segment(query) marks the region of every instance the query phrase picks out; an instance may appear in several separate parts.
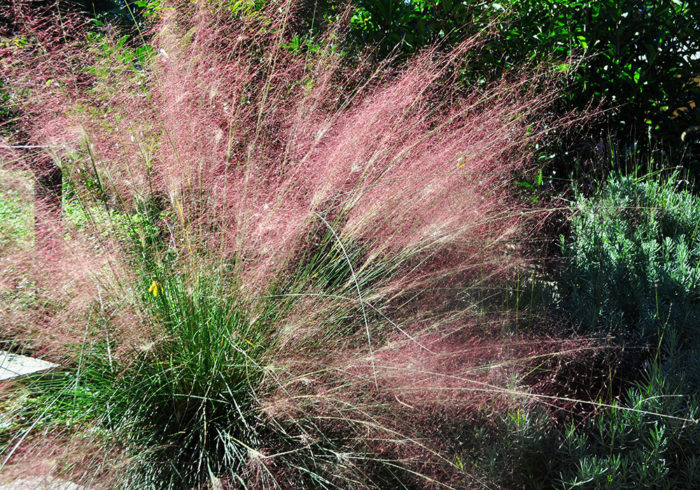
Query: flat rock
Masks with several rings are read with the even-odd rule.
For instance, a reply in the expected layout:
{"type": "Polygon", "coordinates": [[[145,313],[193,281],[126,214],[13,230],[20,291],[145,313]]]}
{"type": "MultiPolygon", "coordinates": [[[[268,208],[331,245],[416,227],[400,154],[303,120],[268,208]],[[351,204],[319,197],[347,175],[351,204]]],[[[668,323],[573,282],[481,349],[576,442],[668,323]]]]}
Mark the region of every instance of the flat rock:
{"type": "MultiPolygon", "coordinates": [[[[0,351],[0,381],[47,370],[56,367],[56,364],[22,355],[10,353],[6,351],[0,351]]],[[[5,487],[0,487],[1,490],[5,487]]]]}

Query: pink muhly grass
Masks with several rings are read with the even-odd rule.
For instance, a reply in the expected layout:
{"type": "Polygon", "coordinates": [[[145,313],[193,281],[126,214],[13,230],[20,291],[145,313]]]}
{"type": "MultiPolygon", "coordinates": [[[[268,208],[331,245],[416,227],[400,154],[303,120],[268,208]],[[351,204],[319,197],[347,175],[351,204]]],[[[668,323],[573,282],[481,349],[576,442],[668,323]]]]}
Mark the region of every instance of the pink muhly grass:
{"type": "MultiPolygon", "coordinates": [[[[545,115],[556,94],[545,76],[510,77],[481,90],[465,91],[458,81],[463,57],[480,42],[474,38],[449,51],[438,48],[423,51],[402,67],[369,71],[365,65],[350,67],[334,48],[331,32],[318,53],[292,54],[283,48],[297,4],[286,2],[259,15],[236,15],[204,6],[175,4],[150,33],[155,54],[143,69],[135,69],[125,47],[106,35],[89,49],[91,73],[70,66],[74,50],[49,54],[39,73],[60,59],[67,79],[25,107],[38,116],[27,129],[32,141],[64,146],[54,152],[84,209],[104,208],[134,217],[151,206],[159,207],[159,238],[167,251],[155,254],[163,273],[227,283],[224,294],[240,300],[253,320],[266,319],[271,345],[259,360],[263,381],[252,394],[262,419],[300,441],[294,449],[266,441],[250,452],[245,477],[254,485],[282,485],[300,474],[275,456],[317,447],[336,432],[347,454],[338,454],[335,482],[357,481],[360,455],[369,453],[367,460],[410,469],[408,476],[471,481],[454,465],[449,445],[424,438],[421,426],[435,413],[461,413],[473,409],[508,407],[527,397],[527,390],[511,384],[533,355],[559,355],[555,346],[498,338],[501,316],[489,312],[488,296],[524,262],[519,246],[537,223],[539,210],[526,207],[513,191],[513,175],[529,170],[531,146],[550,129],[568,124],[569,120],[547,121],[545,115]],[[269,303],[277,314],[266,316],[269,303]]],[[[127,358],[141,346],[159,342],[157,323],[139,308],[136,274],[117,232],[107,237],[94,222],[87,229],[70,228],[75,241],[39,261],[31,276],[51,277],[60,307],[49,314],[45,331],[30,333],[46,345],[81,342],[85,318],[94,307],[119,325],[117,355],[127,358]]]]}
{"type": "MultiPolygon", "coordinates": [[[[418,257],[432,264],[430,277],[442,277],[432,258],[449,251],[466,257],[492,247],[498,249],[517,228],[519,213],[508,196],[509,175],[527,165],[525,150],[527,123],[550,102],[551,95],[521,94],[529,80],[497,86],[482,94],[463,95],[445,80],[454,68],[449,62],[469,47],[469,43],[447,55],[430,50],[411,62],[411,67],[380,80],[377,75],[350,96],[353,102],[329,109],[338,87],[326,70],[337,70],[331,53],[315,62],[314,71],[306,68],[306,60],[292,57],[273,44],[261,62],[259,53],[238,44],[241,37],[252,45],[269,46],[278,33],[258,32],[244,22],[240,33],[218,32],[206,14],[198,13],[192,42],[185,46],[173,45],[169,34],[161,34],[164,46],[155,63],[156,78],[150,95],[125,103],[126,127],[120,126],[121,142],[102,141],[86,128],[115,186],[129,185],[123,200],[133,197],[148,181],[165,194],[181,217],[193,226],[211,230],[199,242],[239,257],[241,282],[259,292],[286,267],[300,240],[324,217],[339,227],[336,231],[342,243],[372,243],[364,262],[356,266],[360,272],[387,256],[392,261],[418,257]],[[144,175],[143,157],[129,138],[157,132],[161,142],[149,159],[151,176],[144,175]],[[220,39],[234,39],[229,50],[221,50],[220,39]]],[[[402,284],[419,284],[411,274],[400,274],[402,284]]],[[[166,21],[165,33],[178,29],[166,21]]],[[[465,268],[471,268],[480,261],[472,259],[465,268]]]]}

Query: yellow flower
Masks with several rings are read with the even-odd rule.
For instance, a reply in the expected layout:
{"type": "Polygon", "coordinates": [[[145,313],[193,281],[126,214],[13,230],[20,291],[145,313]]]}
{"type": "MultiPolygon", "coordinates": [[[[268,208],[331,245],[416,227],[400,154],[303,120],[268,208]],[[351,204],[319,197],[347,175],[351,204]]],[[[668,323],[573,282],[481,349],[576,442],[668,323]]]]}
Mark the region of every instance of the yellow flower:
{"type": "Polygon", "coordinates": [[[162,291],[163,289],[159,282],[155,280],[154,280],[151,285],[148,291],[148,292],[153,294],[155,298],[158,294],[159,290],[162,291]]]}

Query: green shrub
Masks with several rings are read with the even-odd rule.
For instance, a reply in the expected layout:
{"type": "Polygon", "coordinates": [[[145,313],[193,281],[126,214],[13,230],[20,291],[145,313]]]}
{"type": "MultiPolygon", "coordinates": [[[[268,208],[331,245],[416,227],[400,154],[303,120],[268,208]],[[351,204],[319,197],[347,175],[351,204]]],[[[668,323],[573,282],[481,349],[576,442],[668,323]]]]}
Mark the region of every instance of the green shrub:
{"type": "Polygon", "coordinates": [[[508,487],[524,485],[529,488],[693,488],[699,477],[700,431],[697,422],[700,406],[700,362],[700,343],[697,339],[700,260],[700,242],[697,229],[700,222],[700,200],[684,188],[675,174],[665,183],[614,177],[592,197],[577,196],[572,215],[570,237],[562,239],[563,253],[568,265],[558,286],[562,301],[587,333],[614,332],[612,339],[640,357],[632,362],[640,368],[638,372],[619,372],[623,380],[609,379],[608,384],[631,379],[631,384],[616,398],[611,385],[609,398],[580,403],[570,422],[554,420],[536,404],[521,410],[473,430],[470,464],[482,471],[486,480],[508,487]]]}
{"type": "Polygon", "coordinates": [[[552,416],[535,404],[500,417],[488,416],[463,432],[464,450],[459,457],[461,462],[479,472],[485,482],[508,488],[692,488],[700,476],[700,461],[697,456],[700,446],[700,431],[695,420],[700,408],[697,397],[684,396],[688,391],[687,381],[679,376],[669,377],[659,363],[653,362],[646,367],[644,378],[627,390],[620,400],[607,405],[600,402],[594,415],[576,416],[569,422],[553,420],[552,416]]]}
{"type": "Polygon", "coordinates": [[[629,488],[689,488],[698,478],[698,448],[700,434],[696,420],[699,408],[698,356],[700,348],[696,329],[700,321],[700,240],[698,234],[700,219],[700,200],[684,187],[675,173],[666,183],[615,177],[609,179],[606,186],[592,197],[578,196],[571,222],[571,237],[562,241],[564,255],[570,261],[561,282],[567,306],[585,330],[592,332],[613,331],[620,342],[631,348],[639,347],[641,373],[627,373],[638,377],[621,402],[613,400],[612,406],[581,425],[568,428],[557,457],[561,483],[566,488],[582,487],[629,488]]]}
{"type": "Polygon", "coordinates": [[[590,198],[579,196],[571,220],[571,238],[562,242],[563,252],[571,261],[563,282],[569,293],[569,307],[584,327],[590,330],[617,328],[623,333],[633,333],[645,338],[662,334],[671,326],[684,336],[691,335],[700,321],[700,200],[688,191],[680,189],[681,182],[673,176],[667,184],[641,182],[631,178],[612,178],[601,192],[590,198]]]}
{"type": "Polygon", "coordinates": [[[645,371],[644,379],[628,390],[623,403],[614,402],[613,407],[577,427],[572,423],[567,429],[560,445],[559,462],[558,467],[561,485],[565,488],[593,487],[602,488],[691,488],[700,476],[697,456],[700,432],[696,423],[688,423],[687,419],[694,419],[698,414],[699,405],[697,398],[688,398],[682,394],[689,389],[682,380],[667,374],[659,363],[651,363],[645,371]]]}

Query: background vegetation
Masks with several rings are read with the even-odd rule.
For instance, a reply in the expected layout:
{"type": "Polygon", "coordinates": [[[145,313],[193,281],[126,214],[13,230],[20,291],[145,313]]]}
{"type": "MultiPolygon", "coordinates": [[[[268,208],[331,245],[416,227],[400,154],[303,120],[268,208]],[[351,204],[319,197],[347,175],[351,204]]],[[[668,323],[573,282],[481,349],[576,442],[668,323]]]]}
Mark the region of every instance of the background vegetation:
{"type": "Polygon", "coordinates": [[[598,164],[605,164],[611,151],[618,152],[617,158],[638,164],[649,160],[653,150],[660,152],[662,161],[695,168],[698,156],[697,132],[681,140],[682,134],[697,123],[698,77],[699,28],[700,8],[696,3],[670,0],[658,2],[623,1],[573,1],[543,0],[508,2],[444,2],[363,0],[358,3],[352,18],[353,41],[358,44],[379,43],[381,53],[396,48],[409,53],[437,40],[446,40],[482,31],[486,39],[484,47],[475,55],[466,79],[472,84],[483,84],[504,72],[535,63],[544,63],[567,73],[567,82],[562,88],[561,107],[583,109],[603,103],[605,111],[602,117],[587,124],[574,145],[567,145],[557,151],[567,152],[566,157],[557,159],[557,165],[567,176],[574,170],[578,179],[582,170],[572,168],[572,158],[593,158],[596,147],[600,153],[598,164]]]}

